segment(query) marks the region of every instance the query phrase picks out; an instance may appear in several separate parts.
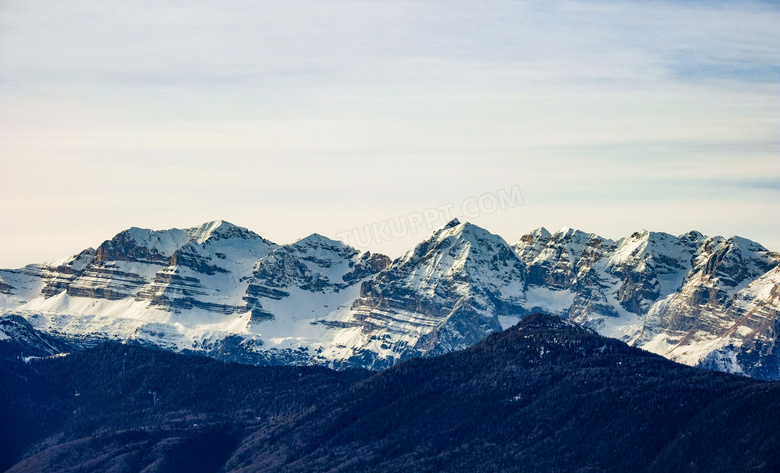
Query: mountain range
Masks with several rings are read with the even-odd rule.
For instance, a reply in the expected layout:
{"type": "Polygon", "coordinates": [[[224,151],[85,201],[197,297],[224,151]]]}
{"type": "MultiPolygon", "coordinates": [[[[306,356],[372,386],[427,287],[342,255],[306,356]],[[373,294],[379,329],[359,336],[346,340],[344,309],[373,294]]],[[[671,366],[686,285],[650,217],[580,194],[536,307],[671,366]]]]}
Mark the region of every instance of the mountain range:
{"type": "MultiPolygon", "coordinates": [[[[132,227],[98,246],[62,260],[0,271],[0,305],[10,327],[22,327],[22,320],[62,352],[90,347],[105,341],[119,341],[259,365],[293,364],[382,369],[411,358],[434,356],[466,348],[540,310],[681,363],[765,379],[780,379],[780,354],[775,349],[780,321],[780,255],[742,237],[708,237],[694,231],[681,235],[641,231],[615,241],[569,228],[552,233],[541,227],[513,243],[470,223],[453,220],[397,259],[361,251],[317,234],[281,246],[247,229],[220,220],[192,228],[157,231],[132,227]]],[[[13,339],[13,330],[0,324],[0,341],[13,339]]],[[[40,356],[17,346],[16,350],[27,356],[40,356]]]]}

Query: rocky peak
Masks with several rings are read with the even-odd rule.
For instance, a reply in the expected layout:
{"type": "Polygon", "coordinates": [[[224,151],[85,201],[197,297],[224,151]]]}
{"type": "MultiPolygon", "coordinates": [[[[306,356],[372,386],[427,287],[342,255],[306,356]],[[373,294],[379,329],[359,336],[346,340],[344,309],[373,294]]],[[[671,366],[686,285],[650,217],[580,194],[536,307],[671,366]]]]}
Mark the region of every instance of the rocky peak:
{"type": "Polygon", "coordinates": [[[277,248],[261,259],[255,265],[252,284],[276,288],[297,287],[312,291],[321,291],[327,289],[340,289],[359,279],[375,273],[384,268],[383,259],[389,259],[381,254],[370,260],[363,258],[358,250],[343,243],[315,233],[290,244],[277,248]]]}
{"type": "Polygon", "coordinates": [[[344,275],[342,278],[347,283],[365,278],[368,276],[376,274],[385,269],[391,264],[392,260],[384,254],[373,254],[370,252],[361,253],[359,260],[355,264],[352,271],[344,275]]]}
{"type": "Polygon", "coordinates": [[[688,246],[694,247],[698,247],[702,241],[707,238],[703,234],[694,230],[692,230],[684,234],[678,236],[679,240],[688,246]]]}
{"type": "Polygon", "coordinates": [[[528,263],[537,257],[547,246],[552,236],[544,227],[541,227],[528,234],[522,236],[518,241],[511,245],[513,249],[524,262],[528,263]]]}
{"type": "Polygon", "coordinates": [[[637,314],[646,312],[654,302],[663,296],[679,289],[691,268],[691,262],[696,249],[679,238],[663,232],[651,232],[644,230],[620,240],[606,267],[607,271],[621,280],[621,285],[618,291],[618,300],[625,309],[637,314]]]}
{"type": "Polygon", "coordinates": [[[223,220],[217,220],[202,224],[200,226],[187,229],[186,231],[198,245],[213,243],[220,240],[227,239],[256,240],[263,240],[270,243],[255,233],[243,227],[238,226],[223,220]]]}
{"type": "Polygon", "coordinates": [[[511,246],[522,261],[528,266],[528,284],[545,285],[558,289],[567,289],[577,284],[579,280],[588,279],[590,268],[614,247],[614,243],[595,234],[568,228],[564,228],[551,235],[547,232],[536,231],[523,237],[517,242],[511,246]]]}
{"type": "Polygon", "coordinates": [[[431,354],[469,346],[489,333],[500,329],[498,315],[520,314],[520,304],[524,301],[525,267],[502,238],[470,223],[458,223],[451,226],[445,225],[373,278],[361,285],[360,296],[352,306],[347,326],[366,323],[367,330],[357,344],[355,356],[367,353],[380,353],[385,359],[406,357],[412,354],[431,354]]]}
{"type": "Polygon", "coordinates": [[[453,218],[451,221],[446,224],[443,228],[453,228],[461,224],[461,223],[458,218],[453,218]]]}
{"type": "Polygon", "coordinates": [[[689,262],[692,256],[691,248],[683,243],[678,237],[662,232],[650,232],[643,230],[619,241],[616,250],[610,259],[609,268],[631,268],[632,271],[641,272],[647,269],[656,270],[662,268],[669,271],[682,269],[686,266],[682,262],[689,262]]]}
{"type": "MultiPolygon", "coordinates": [[[[280,301],[287,299],[295,292],[308,291],[307,297],[330,297],[347,289],[374,275],[386,267],[390,261],[388,257],[379,254],[363,253],[339,241],[333,240],[318,234],[314,234],[288,245],[284,245],[275,249],[256,263],[243,299],[247,310],[251,311],[253,323],[261,323],[279,318],[273,307],[280,301]]],[[[329,312],[327,304],[318,309],[323,310],[322,317],[329,312]]],[[[344,300],[345,305],[352,300],[344,300]]],[[[290,317],[290,313],[280,315],[290,317]]],[[[297,310],[293,304],[293,312],[297,310]]]]}
{"type": "Polygon", "coordinates": [[[291,244],[281,247],[279,251],[284,251],[296,254],[301,259],[322,268],[329,268],[343,264],[348,261],[355,263],[354,259],[360,254],[360,251],[340,241],[334,240],[317,233],[314,233],[291,244]]]}
{"type": "Polygon", "coordinates": [[[98,251],[93,248],[88,248],[73,256],[52,262],[46,265],[51,268],[60,268],[75,272],[83,270],[84,268],[95,260],[98,251]]]}
{"type": "Polygon", "coordinates": [[[431,234],[428,238],[397,260],[387,269],[389,278],[404,274],[411,277],[415,285],[436,285],[442,277],[455,278],[481,279],[488,274],[484,272],[495,269],[505,273],[510,267],[522,281],[524,269],[512,250],[503,238],[468,222],[449,226],[458,220],[454,220],[431,234]]]}
{"type": "Polygon", "coordinates": [[[531,232],[529,235],[535,240],[549,240],[552,235],[545,227],[539,227],[531,232]]]}
{"type": "Polygon", "coordinates": [[[334,240],[317,233],[314,233],[306,237],[300,239],[285,247],[300,252],[314,252],[319,251],[334,252],[340,254],[351,256],[360,252],[356,249],[338,240],[334,240]]]}
{"type": "Polygon", "coordinates": [[[780,263],[780,254],[769,251],[761,245],[748,239],[735,236],[728,239],[720,237],[715,237],[704,240],[702,247],[695,259],[695,267],[703,278],[712,280],[714,284],[721,283],[728,287],[735,287],[748,278],[755,278],[765,273],[780,263]]]}
{"type": "Polygon", "coordinates": [[[732,243],[751,252],[768,252],[769,250],[762,245],[754,241],[738,236],[733,236],[727,240],[732,243]]]}
{"type": "Polygon", "coordinates": [[[177,229],[158,231],[133,227],[117,234],[113,239],[106,241],[97,248],[96,262],[115,261],[137,261],[155,264],[167,264],[172,256],[177,250],[190,241],[190,236],[186,231],[177,229]]]}
{"type": "Polygon", "coordinates": [[[553,242],[575,243],[585,245],[594,234],[589,234],[573,228],[564,227],[552,235],[550,239],[553,242]]]}

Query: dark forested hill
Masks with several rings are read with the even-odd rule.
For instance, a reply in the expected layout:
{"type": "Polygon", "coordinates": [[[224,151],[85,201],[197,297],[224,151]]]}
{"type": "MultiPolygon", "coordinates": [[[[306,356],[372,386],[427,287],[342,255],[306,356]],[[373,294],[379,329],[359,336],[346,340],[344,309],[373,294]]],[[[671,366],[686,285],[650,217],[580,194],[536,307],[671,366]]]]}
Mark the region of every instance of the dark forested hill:
{"type": "Polygon", "coordinates": [[[283,421],[368,376],[370,372],[357,370],[338,372],[321,367],[260,367],[220,362],[204,357],[180,355],[164,351],[118,344],[106,344],[66,356],[24,362],[16,359],[3,360],[0,369],[0,435],[3,447],[0,471],[5,471],[32,443],[47,437],[14,471],[109,471],[140,471],[150,465],[159,464],[157,471],[218,471],[248,429],[283,421]]]}
{"type": "Polygon", "coordinates": [[[338,472],[428,471],[432,472],[683,471],[690,472],[780,471],[780,412],[780,383],[771,383],[679,365],[551,316],[536,314],[468,349],[434,358],[413,359],[376,374],[359,371],[336,372],[322,368],[290,367],[250,367],[120,345],[107,345],[64,357],[26,363],[9,361],[1,369],[4,460],[12,472],[41,471],[338,472]]]}
{"type": "Polygon", "coordinates": [[[522,321],[518,326],[493,335],[470,349],[430,359],[414,359],[379,373],[292,423],[260,430],[245,442],[227,466],[229,471],[307,472],[312,471],[546,472],[561,471],[780,471],[780,438],[778,434],[780,385],[682,366],[550,316],[534,315],[522,321]]]}

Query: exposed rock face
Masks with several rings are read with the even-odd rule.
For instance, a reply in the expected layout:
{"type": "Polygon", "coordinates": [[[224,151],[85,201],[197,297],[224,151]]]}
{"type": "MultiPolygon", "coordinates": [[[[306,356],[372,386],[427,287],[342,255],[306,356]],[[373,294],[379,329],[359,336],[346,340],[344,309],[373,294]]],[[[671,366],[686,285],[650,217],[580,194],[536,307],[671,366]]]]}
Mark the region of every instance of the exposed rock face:
{"type": "Polygon", "coordinates": [[[133,228],[124,231],[99,246],[97,250],[88,250],[56,267],[44,266],[40,269],[45,285],[40,294],[45,298],[52,298],[61,294],[71,297],[102,299],[113,301],[129,299],[139,302],[149,302],[151,307],[174,312],[196,308],[219,313],[229,314],[243,310],[241,304],[236,304],[234,295],[218,289],[219,283],[213,276],[221,275],[231,281],[237,281],[253,263],[277,246],[252,232],[225,222],[220,221],[185,230],[176,229],[161,231],[133,228]],[[229,260],[225,255],[226,251],[232,256],[229,260]]]}
{"type": "MultiPolygon", "coordinates": [[[[29,315],[36,327],[85,346],[104,339],[127,339],[177,350],[191,350],[222,354],[215,346],[224,346],[231,333],[239,334],[243,341],[227,345],[248,347],[249,359],[255,360],[267,325],[257,329],[259,323],[279,319],[282,324],[299,315],[315,320],[328,314],[327,304],[346,298],[341,304],[348,304],[362,281],[384,268],[390,262],[386,256],[368,254],[316,234],[289,245],[279,246],[246,229],[217,220],[194,228],[157,231],[135,228],[123,231],[94,250],[88,249],[76,256],[47,265],[31,265],[20,270],[0,270],[2,305],[29,315]],[[323,306],[322,310],[298,314],[300,300],[282,300],[301,292],[315,294],[310,306],[323,306]]],[[[282,352],[283,359],[310,360],[310,356],[293,356],[282,352]]],[[[258,359],[273,361],[267,353],[258,359]]]]}
{"type": "Polygon", "coordinates": [[[374,278],[362,284],[359,297],[352,303],[351,310],[340,319],[346,331],[340,337],[350,338],[348,350],[339,355],[349,361],[362,360],[375,367],[384,366],[411,356],[432,355],[471,346],[489,333],[502,329],[498,317],[504,315],[522,316],[523,290],[526,274],[525,268],[503,239],[469,223],[462,223],[454,220],[393,263],[374,278]]]}
{"type": "MultiPolygon", "coordinates": [[[[260,322],[273,318],[273,311],[270,312],[263,307],[279,306],[286,303],[294,306],[296,297],[290,298],[293,293],[300,297],[302,291],[306,299],[317,298],[333,300],[341,300],[341,304],[350,303],[349,296],[338,296],[340,292],[354,286],[360,281],[379,272],[387,266],[390,260],[386,256],[363,253],[342,243],[317,234],[314,234],[288,245],[279,247],[257,262],[251,275],[244,299],[248,307],[252,312],[253,322],[260,322]]],[[[315,311],[319,317],[324,317],[330,310],[315,311]]]]}
{"type": "Polygon", "coordinates": [[[636,343],[670,357],[691,363],[707,355],[702,361],[703,365],[765,378],[780,378],[778,359],[773,347],[777,339],[778,316],[780,312],[780,278],[779,257],[756,243],[739,238],[725,239],[717,237],[703,240],[692,262],[693,266],[679,291],[671,294],[652,306],[646,317],[642,332],[636,343]]]}
{"type": "Polygon", "coordinates": [[[161,231],[155,231],[133,227],[118,234],[111,240],[105,242],[98,247],[96,257],[96,263],[122,261],[164,265],[168,263],[173,253],[179,248],[190,241],[192,237],[187,231],[176,229],[161,231]]]}
{"type": "Polygon", "coordinates": [[[740,238],[706,237],[695,231],[677,237],[667,234],[642,231],[615,242],[565,229],[553,235],[542,228],[522,238],[513,246],[518,255],[529,266],[529,290],[534,291],[534,285],[564,290],[573,297],[573,303],[554,312],[678,361],[774,379],[780,378],[774,346],[780,309],[777,298],[779,291],[777,273],[780,256],[753,242],[740,238]]]}
{"type": "Polygon", "coordinates": [[[345,277],[357,261],[355,257],[361,253],[357,250],[317,234],[313,234],[292,244],[279,248],[257,263],[253,276],[253,284],[279,288],[293,286],[313,292],[321,291],[327,288],[332,289],[344,288],[347,284],[343,282],[345,277]]]}
{"type": "MultiPolygon", "coordinates": [[[[565,291],[559,294],[569,293],[573,295],[571,305],[567,306],[567,315],[576,320],[583,321],[583,316],[595,312],[606,316],[615,317],[619,315],[608,295],[619,283],[618,279],[610,276],[605,270],[609,260],[608,256],[616,249],[616,243],[593,234],[587,234],[577,230],[567,229],[551,234],[544,228],[540,228],[522,238],[512,246],[519,257],[528,267],[528,287],[546,288],[555,291],[565,291]]],[[[543,308],[564,315],[561,310],[554,310],[547,301],[535,299],[531,302],[540,304],[527,309],[543,308]]]]}
{"type": "Polygon", "coordinates": [[[662,295],[678,289],[691,267],[691,259],[696,249],[695,245],[667,234],[642,231],[616,242],[591,234],[569,229],[565,229],[552,235],[543,228],[523,237],[513,247],[518,255],[529,267],[529,284],[559,290],[569,290],[576,295],[568,315],[575,319],[581,319],[595,312],[602,315],[616,317],[620,315],[620,308],[635,314],[643,314],[662,295]]]}
{"type": "Polygon", "coordinates": [[[355,264],[353,270],[346,274],[341,278],[348,283],[354,281],[356,281],[375,274],[389,266],[392,261],[389,257],[381,254],[373,254],[369,252],[365,252],[355,264]]]}

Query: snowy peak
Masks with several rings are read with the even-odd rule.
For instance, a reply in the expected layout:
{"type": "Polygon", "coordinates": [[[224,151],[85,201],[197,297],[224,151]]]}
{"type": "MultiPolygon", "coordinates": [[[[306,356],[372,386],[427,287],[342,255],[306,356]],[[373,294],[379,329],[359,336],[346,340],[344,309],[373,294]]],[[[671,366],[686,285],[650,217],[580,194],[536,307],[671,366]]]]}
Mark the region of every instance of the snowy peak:
{"type": "Polygon", "coordinates": [[[629,237],[620,240],[614,253],[610,259],[608,269],[618,271],[628,268],[635,272],[642,272],[646,270],[659,271],[663,273],[673,272],[690,268],[690,261],[696,248],[688,245],[677,237],[664,233],[641,231],[633,234],[629,237]]]}
{"type": "MultiPolygon", "coordinates": [[[[303,308],[295,305],[295,296],[307,299],[309,303],[319,298],[336,301],[343,305],[350,303],[337,293],[357,286],[360,282],[384,269],[391,262],[386,256],[363,253],[339,241],[333,240],[318,234],[313,234],[288,245],[284,245],[275,249],[255,263],[244,298],[247,309],[252,313],[252,321],[255,325],[271,320],[278,320],[286,318],[299,319],[294,313],[282,313],[290,310],[303,312],[303,308]],[[282,307],[287,300],[293,301],[284,309],[275,309],[275,307],[282,307]]],[[[309,314],[315,314],[314,318],[323,317],[329,312],[327,304],[323,302],[321,307],[309,309],[309,314]]]]}
{"type": "Polygon", "coordinates": [[[511,246],[518,256],[526,265],[528,269],[528,284],[548,287],[558,290],[568,289],[581,284],[592,277],[592,268],[610,251],[614,248],[614,243],[595,234],[567,228],[557,231],[554,235],[541,228],[523,237],[511,246]]]}
{"type": "Polygon", "coordinates": [[[317,233],[314,233],[306,237],[300,239],[287,246],[304,251],[308,249],[322,249],[328,251],[332,251],[352,253],[359,251],[351,247],[340,241],[334,240],[317,233]]]}
{"type": "Polygon", "coordinates": [[[458,220],[454,220],[432,234],[424,241],[393,263],[387,272],[394,275],[404,273],[411,277],[410,284],[430,288],[434,287],[441,278],[467,278],[475,280],[480,279],[492,270],[506,273],[506,267],[516,271],[516,277],[523,279],[523,269],[512,250],[503,238],[468,222],[449,225],[458,220]]]}
{"type": "Polygon", "coordinates": [[[543,227],[539,227],[528,234],[522,236],[516,243],[512,244],[512,248],[518,245],[527,246],[533,246],[546,245],[551,239],[552,235],[547,229],[543,227]]]}
{"type": "Polygon", "coordinates": [[[521,237],[518,241],[511,245],[513,249],[523,261],[527,263],[534,260],[548,245],[552,236],[552,234],[543,227],[541,227],[528,234],[521,237]]]}
{"type": "Polygon", "coordinates": [[[621,286],[618,292],[618,300],[623,307],[633,313],[645,313],[653,303],[666,295],[678,290],[691,269],[691,262],[697,249],[669,233],[643,231],[620,240],[606,267],[607,272],[621,279],[621,286]]]}
{"type": "Polygon", "coordinates": [[[311,291],[318,291],[337,288],[343,284],[344,276],[350,272],[358,260],[359,251],[340,242],[332,240],[317,234],[314,234],[288,245],[282,246],[274,250],[257,262],[253,276],[253,284],[261,284],[268,287],[279,288],[296,287],[311,291]]]}
{"type": "Polygon", "coordinates": [[[464,263],[474,261],[482,257],[487,257],[488,252],[495,251],[511,250],[505,240],[499,236],[491,233],[484,229],[468,222],[460,223],[455,219],[430,235],[422,242],[402,256],[394,265],[412,263],[420,259],[428,260],[446,252],[450,258],[446,260],[439,257],[438,261],[444,265],[448,261],[453,263],[464,263]]]}
{"type": "Polygon", "coordinates": [[[467,237],[472,234],[482,234],[489,233],[488,231],[469,222],[461,222],[456,218],[455,218],[440,228],[434,231],[426,237],[424,241],[436,240],[438,241],[450,236],[458,236],[463,235],[467,237]]]}
{"type": "Polygon", "coordinates": [[[135,227],[122,231],[112,239],[101,244],[97,251],[97,262],[108,261],[135,261],[156,264],[168,264],[173,255],[187,245],[196,245],[207,246],[223,240],[258,240],[268,247],[275,247],[276,245],[245,228],[220,220],[187,229],[152,230],[135,227]]]}
{"type": "Polygon", "coordinates": [[[185,231],[191,235],[197,244],[201,245],[214,242],[225,239],[258,240],[263,240],[270,245],[271,243],[255,233],[243,227],[238,226],[223,220],[215,220],[217,221],[208,222],[196,227],[190,228],[185,231]]]}
{"type": "Polygon", "coordinates": [[[246,229],[218,219],[186,230],[176,229],[156,231],[134,227],[119,233],[112,239],[101,244],[97,251],[96,263],[104,263],[124,261],[147,264],[181,266],[210,274],[223,269],[220,261],[251,258],[257,260],[277,245],[246,229]]]}
{"type": "Polygon", "coordinates": [[[764,274],[780,262],[780,254],[769,251],[761,245],[749,240],[737,236],[726,239],[719,237],[706,238],[702,243],[694,259],[695,271],[715,285],[723,285],[729,287],[737,287],[744,281],[764,274]]]}
{"type": "Polygon", "coordinates": [[[390,261],[388,257],[380,254],[373,255],[369,252],[362,253],[356,249],[339,241],[315,233],[286,246],[283,250],[294,255],[299,259],[312,271],[326,277],[337,288],[342,288],[370,274],[375,274],[389,265],[390,261]]]}
{"type": "Polygon", "coordinates": [[[737,236],[733,236],[727,240],[727,243],[732,245],[737,246],[749,252],[754,253],[765,253],[769,251],[763,246],[758,243],[748,239],[741,237],[737,236]]]}
{"type": "Polygon", "coordinates": [[[345,326],[344,334],[336,338],[350,338],[352,352],[344,355],[349,359],[368,357],[374,367],[387,365],[393,361],[416,355],[440,353],[469,346],[491,332],[500,330],[499,315],[520,314],[525,278],[525,267],[503,239],[473,224],[454,221],[433,233],[424,241],[395,261],[386,269],[361,285],[360,296],[353,304],[347,319],[339,321],[345,326]],[[352,327],[364,327],[359,332],[352,327]]]}
{"type": "Polygon", "coordinates": [[[511,245],[516,252],[523,255],[523,261],[532,260],[540,255],[542,250],[548,247],[559,247],[566,246],[570,248],[583,248],[587,246],[597,246],[605,243],[609,245],[615,244],[611,240],[605,239],[593,233],[588,233],[578,230],[566,227],[559,230],[552,234],[543,227],[541,227],[528,234],[521,237],[518,241],[511,245]]]}
{"type": "Polygon", "coordinates": [[[225,231],[229,231],[237,227],[231,223],[220,220],[207,222],[196,227],[190,228],[186,230],[190,235],[198,244],[202,244],[212,236],[212,234],[219,234],[219,229],[221,228],[225,231]]]}
{"type": "Polygon", "coordinates": [[[177,250],[190,241],[191,237],[186,231],[178,229],[155,231],[136,227],[132,227],[117,234],[113,239],[106,241],[97,248],[97,262],[108,261],[138,261],[155,264],[163,264],[168,262],[170,258],[177,250]]]}
{"type": "Polygon", "coordinates": [[[46,264],[45,266],[56,268],[67,268],[67,270],[75,272],[83,270],[84,268],[95,260],[97,252],[94,248],[88,248],[76,255],[51,262],[46,264]]]}
{"type": "Polygon", "coordinates": [[[591,237],[596,236],[593,234],[589,234],[582,231],[566,227],[564,227],[555,233],[550,237],[552,241],[557,241],[569,243],[586,244],[591,237]]]}
{"type": "Polygon", "coordinates": [[[544,227],[538,227],[540,228],[536,229],[529,234],[532,238],[534,240],[549,240],[552,236],[550,232],[544,227]]]}
{"type": "Polygon", "coordinates": [[[684,234],[678,236],[677,238],[685,244],[689,246],[693,246],[695,247],[699,246],[701,242],[707,238],[703,234],[694,230],[692,230],[684,234]]]}

